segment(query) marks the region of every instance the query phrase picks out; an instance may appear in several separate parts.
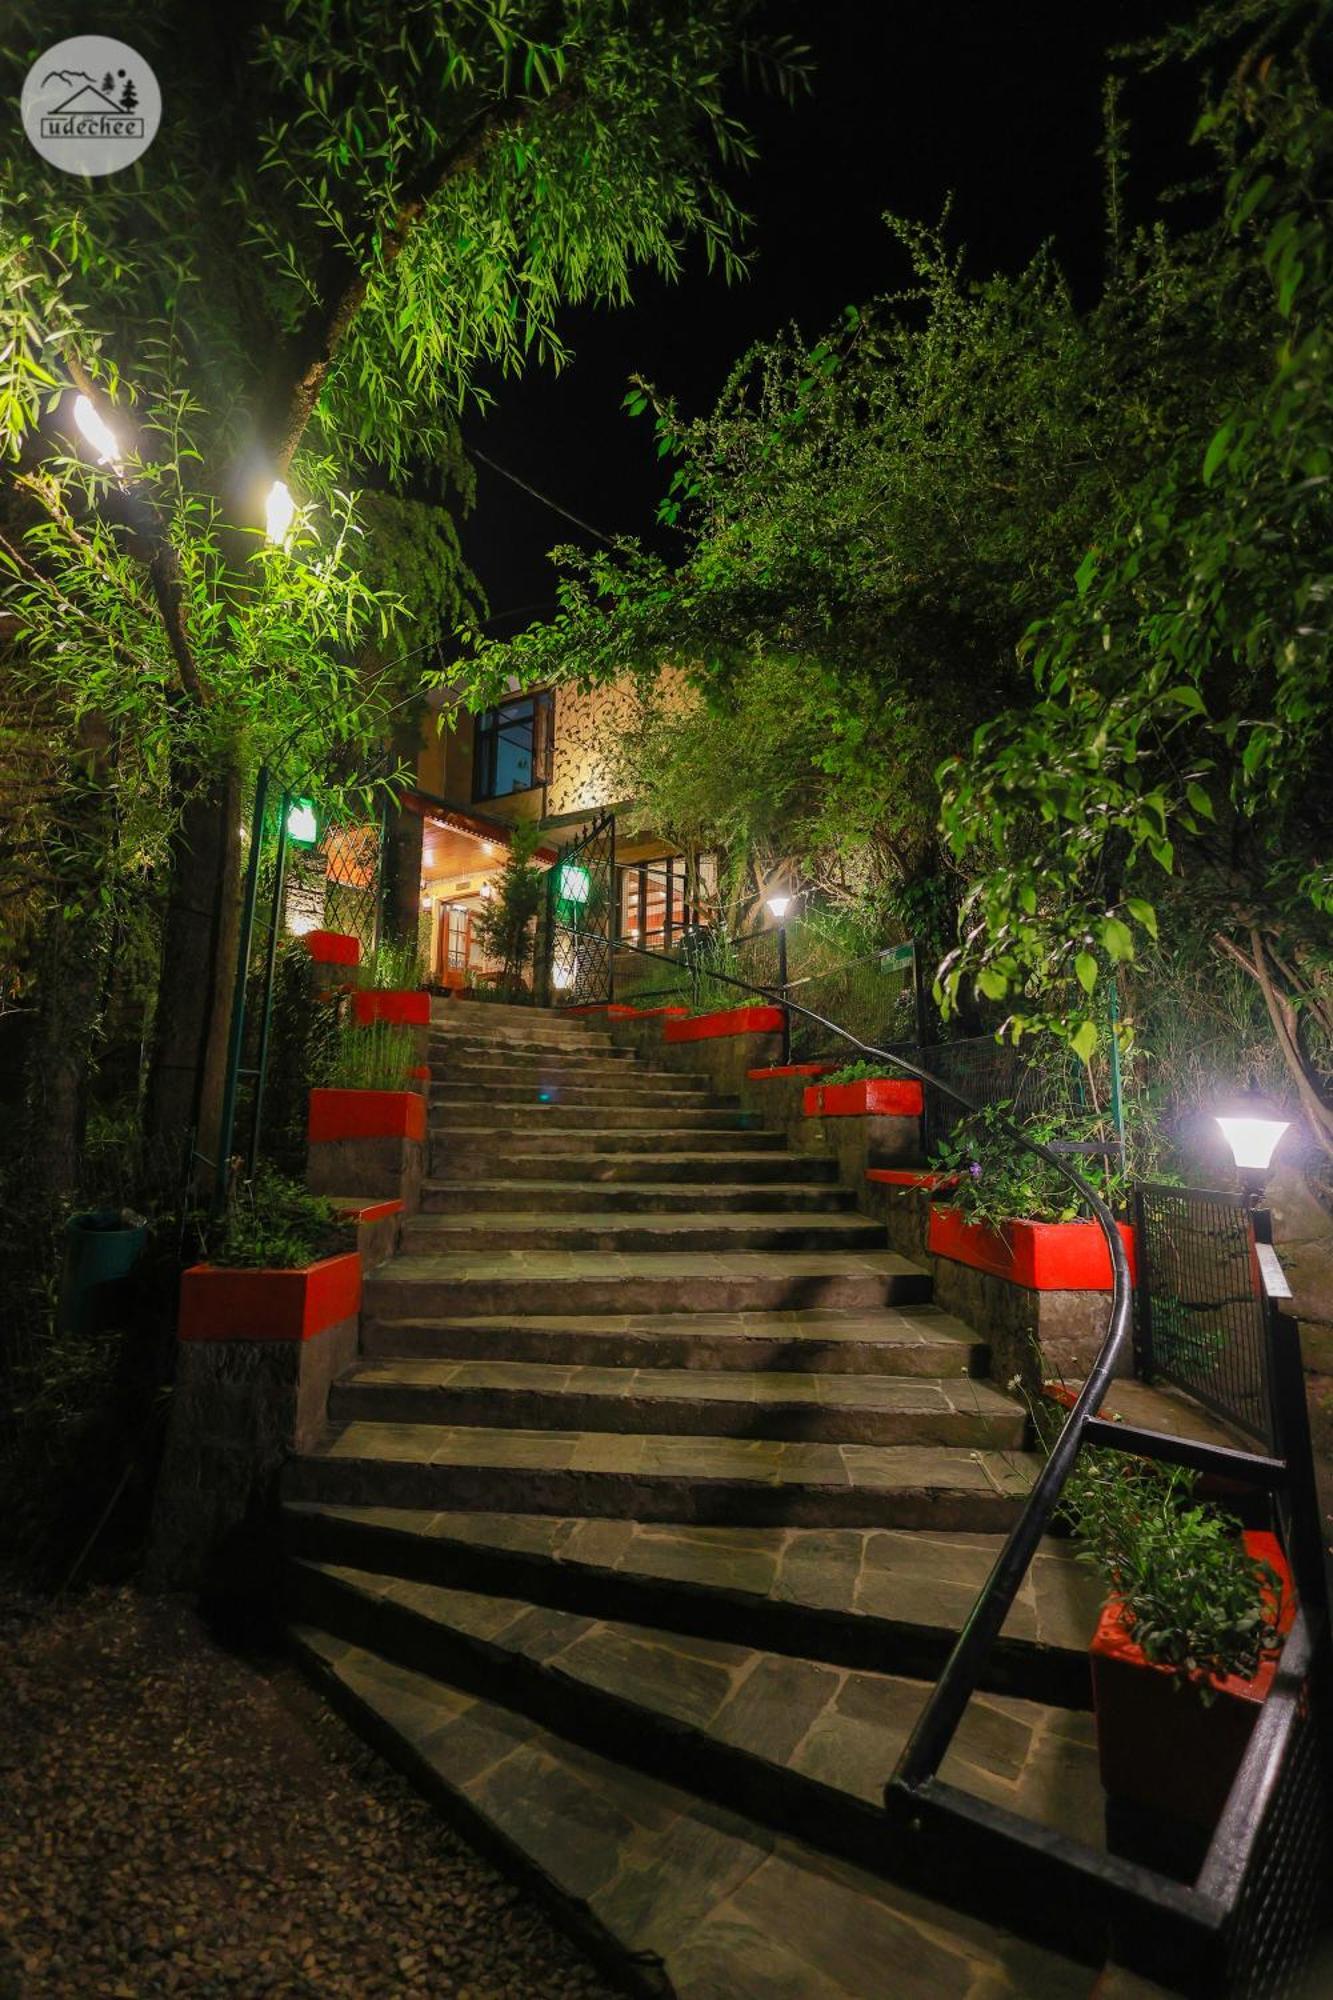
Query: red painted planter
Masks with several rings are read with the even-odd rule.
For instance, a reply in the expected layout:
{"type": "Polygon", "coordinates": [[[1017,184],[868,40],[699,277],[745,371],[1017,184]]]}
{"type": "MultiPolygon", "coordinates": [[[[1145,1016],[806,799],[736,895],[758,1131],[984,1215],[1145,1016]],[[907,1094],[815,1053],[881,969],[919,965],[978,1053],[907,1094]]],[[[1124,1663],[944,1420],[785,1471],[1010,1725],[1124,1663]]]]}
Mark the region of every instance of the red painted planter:
{"type": "Polygon", "coordinates": [[[358,989],[352,996],[355,1019],[360,1026],[380,1021],[403,1025],[428,1026],[430,1021],[430,995],[424,991],[398,991],[375,989],[358,989]]]}
{"type": "MultiPolygon", "coordinates": [[[[1277,1669],[1277,1656],[1264,1660],[1252,1680],[1236,1676],[1212,1677],[1216,1697],[1207,1707],[1191,1689],[1175,1687],[1172,1669],[1148,1661],[1127,1630],[1120,1601],[1112,1597],[1104,1607],[1090,1650],[1101,1778],[1107,1793],[1168,1817],[1211,1829],[1219,1816],[1277,1669]]],[[[1282,1580],[1282,1606],[1278,1624],[1284,1637],[1294,1620],[1296,1604],[1291,1575],[1279,1542],[1272,1534],[1247,1530],[1242,1537],[1248,1554],[1269,1563],[1282,1580]]]]}
{"type": "Polygon", "coordinates": [[[752,1068],[747,1071],[747,1079],[755,1081],[782,1078],[813,1077],[825,1074],[835,1065],[816,1063],[805,1063],[752,1068]]]}
{"type": "Polygon", "coordinates": [[[922,1084],[912,1079],[867,1079],[849,1083],[808,1086],[804,1092],[803,1110],[806,1117],[880,1115],[921,1117],[924,1106],[922,1084]]]}
{"type": "Polygon", "coordinates": [[[304,943],[312,960],[317,963],[350,966],[359,965],[360,943],[356,937],[325,930],[315,930],[305,934],[304,943]]]}
{"type": "Polygon", "coordinates": [[[909,1190],[924,1189],[928,1191],[955,1187],[957,1180],[956,1174],[919,1169],[871,1168],[866,1171],[866,1181],[885,1184],[898,1189],[909,1190]]]}
{"type": "Polygon", "coordinates": [[[753,1005],[715,1012],[691,1018],[668,1020],[664,1039],[669,1043],[687,1043],[754,1033],[780,1033],[783,1026],[783,1010],[774,1005],[753,1005]]]}
{"type": "MultiPolygon", "coordinates": [[[[1107,1292],[1113,1286],[1110,1253],[1098,1226],[1090,1220],[1056,1224],[1013,1219],[999,1231],[981,1223],[970,1223],[959,1210],[948,1205],[934,1205],[930,1212],[927,1248],[933,1253],[1036,1291],[1086,1290],[1107,1292]]],[[[1133,1232],[1128,1223],[1118,1225],[1129,1259],[1131,1280],[1136,1276],[1133,1232]]]]}
{"type": "Polygon", "coordinates": [[[360,1309],[362,1280],[361,1259],[355,1250],[291,1270],[247,1269],[200,1264],[182,1273],[177,1337],[183,1341],[245,1340],[271,1342],[304,1341],[355,1315],[360,1309]]]}
{"type": "Polygon", "coordinates": [[[420,1090],[393,1091],[325,1088],[310,1091],[307,1138],[313,1143],[352,1139],[399,1138],[425,1140],[426,1103],[420,1090]]]}

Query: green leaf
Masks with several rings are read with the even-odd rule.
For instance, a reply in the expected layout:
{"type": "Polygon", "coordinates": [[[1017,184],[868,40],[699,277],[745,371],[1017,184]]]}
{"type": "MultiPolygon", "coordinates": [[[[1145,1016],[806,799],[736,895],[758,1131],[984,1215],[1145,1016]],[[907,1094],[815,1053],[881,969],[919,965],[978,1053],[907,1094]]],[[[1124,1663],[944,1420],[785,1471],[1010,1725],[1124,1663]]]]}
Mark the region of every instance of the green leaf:
{"type": "Polygon", "coordinates": [[[1200,816],[1211,820],[1215,819],[1215,812],[1209,793],[1196,781],[1190,781],[1187,785],[1187,798],[1192,807],[1200,816]]]}
{"type": "Polygon", "coordinates": [[[1126,905],[1131,914],[1149,933],[1155,940],[1159,934],[1157,915],[1153,904],[1142,898],[1128,898],[1126,905]]]}
{"type": "Polygon", "coordinates": [[[977,986],[985,997],[997,1000],[1004,998],[1008,990],[1008,981],[1004,975],[991,967],[981,969],[977,976],[977,986]]]}
{"type": "Polygon", "coordinates": [[[1118,918],[1109,917],[1100,921],[1097,926],[1098,935],[1109,956],[1117,963],[1132,959],[1134,955],[1133,935],[1126,924],[1118,918]]]}
{"type": "Polygon", "coordinates": [[[1228,420],[1216,431],[1207,448],[1203,462],[1202,477],[1204,485],[1210,484],[1214,474],[1226,456],[1234,429],[1234,424],[1228,420]]]}
{"type": "Polygon", "coordinates": [[[1089,951],[1080,951],[1077,955],[1075,961],[1076,974],[1080,984],[1086,993],[1092,994],[1098,975],[1098,968],[1095,956],[1089,951]]]}
{"type": "Polygon", "coordinates": [[[1085,1063],[1090,1060],[1097,1046],[1098,1032],[1095,1022],[1085,1019],[1070,1038],[1070,1045],[1077,1057],[1085,1063]]]}

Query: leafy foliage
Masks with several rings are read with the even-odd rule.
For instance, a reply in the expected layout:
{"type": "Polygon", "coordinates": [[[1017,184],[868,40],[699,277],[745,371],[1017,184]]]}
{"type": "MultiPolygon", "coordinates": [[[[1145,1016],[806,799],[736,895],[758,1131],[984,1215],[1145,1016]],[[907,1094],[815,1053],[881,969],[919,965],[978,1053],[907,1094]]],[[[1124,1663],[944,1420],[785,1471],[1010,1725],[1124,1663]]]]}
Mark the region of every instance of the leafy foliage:
{"type": "Polygon", "coordinates": [[[1193,1470],[1094,1449],[1082,1453],[1065,1488],[1062,1506],[1082,1546],[1080,1557],[1094,1566],[1122,1604],[1131,1637],[1152,1663],[1173,1668],[1177,1691],[1190,1687],[1206,1704],[1215,1699],[1214,1680],[1227,1675],[1253,1676],[1264,1658],[1277,1650],[1282,1585],[1271,1565],[1251,1558],[1242,1545],[1238,1520],[1193,1498],[1199,1475],[1193,1470]]]}
{"type": "Polygon", "coordinates": [[[1240,383],[1220,381],[1199,419],[1163,445],[1104,533],[1091,541],[1069,593],[1026,639],[1037,699],[979,729],[970,755],[944,767],[944,815],[954,856],[979,872],[963,913],[966,941],[945,965],[941,992],[949,1002],[966,974],[990,997],[1011,999],[1017,1018],[1086,1041],[1098,982],[1171,929],[1200,933],[1258,984],[1293,1087],[1317,1136],[1333,1151],[1327,1076],[1333,1020],[1333,896],[1325,804],[1333,787],[1333,717],[1327,616],[1333,275],[1326,216],[1333,183],[1333,118],[1322,93],[1331,54],[1328,9],[1269,9],[1258,44],[1199,122],[1198,139],[1215,147],[1224,174],[1211,289],[1241,327],[1250,322],[1257,365],[1240,383]],[[1073,977],[1090,1004],[1057,1011],[1044,1002],[1053,985],[1073,977]]]}
{"type": "MultiPolygon", "coordinates": [[[[931,1168],[956,1178],[950,1201],[972,1220],[1000,1230],[1010,1221],[1023,1219],[1051,1223],[1083,1220],[1087,1207],[1076,1189],[1054,1164],[1020,1146],[1013,1137],[1013,1111],[1007,1104],[992,1104],[958,1123],[937,1145],[930,1161],[931,1168]]],[[[1041,1144],[1057,1138],[1112,1140],[1114,1136],[1107,1120],[1028,1120],[1027,1135],[1041,1144]]],[[[1098,1163],[1090,1171],[1081,1160],[1075,1166],[1114,1211],[1127,1207],[1130,1177],[1109,1164],[1098,1163]]]]}
{"type": "Polygon", "coordinates": [[[535,822],[519,822],[514,825],[505,864],[498,877],[494,896],[473,920],[474,935],[487,955],[501,962],[503,991],[516,991],[525,984],[524,976],[532,945],[533,928],[545,895],[546,871],[534,859],[541,838],[535,822]]]}
{"type": "Polygon", "coordinates": [[[220,1265],[240,1268],[295,1269],[353,1247],[348,1225],[332,1203],[262,1163],[250,1180],[235,1183],[230,1192],[224,1226],[211,1258],[220,1265]]]}
{"type": "Polygon", "coordinates": [[[363,962],[366,985],[373,989],[396,991],[414,990],[422,984],[422,957],[419,945],[415,940],[382,939],[363,962]]]}
{"type": "Polygon", "coordinates": [[[330,1088],[398,1091],[410,1088],[409,1073],[414,1061],[414,1037],[411,1028],[387,1022],[373,1022],[363,1026],[348,1022],[341,1030],[336,1050],[322,1080],[330,1088]]]}

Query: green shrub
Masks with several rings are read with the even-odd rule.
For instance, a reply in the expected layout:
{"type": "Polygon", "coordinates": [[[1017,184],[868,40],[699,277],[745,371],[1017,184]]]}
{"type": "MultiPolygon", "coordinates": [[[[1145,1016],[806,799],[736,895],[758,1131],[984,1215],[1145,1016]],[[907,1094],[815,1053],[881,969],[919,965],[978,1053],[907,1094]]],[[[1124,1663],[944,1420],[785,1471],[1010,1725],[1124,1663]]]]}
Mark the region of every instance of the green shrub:
{"type": "Polygon", "coordinates": [[[1194,1686],[1205,1703],[1215,1698],[1211,1677],[1254,1675],[1265,1656],[1277,1651],[1282,1582],[1269,1564],[1250,1557],[1242,1543],[1240,1522],[1217,1508],[1194,1500],[1198,1472],[1094,1448],[1083,1452],[1065,1488],[1062,1507],[1081,1545],[1080,1559],[1094,1566],[1123,1605],[1130,1635],[1151,1662],[1173,1669],[1177,1687],[1194,1686]]]}
{"type": "Polygon", "coordinates": [[[886,1080],[903,1077],[905,1072],[887,1064],[863,1060],[859,1060],[844,1065],[819,1079],[822,1084],[845,1084],[863,1081],[886,1080]]]}
{"type": "Polygon", "coordinates": [[[377,990],[398,991],[417,990],[424,982],[423,959],[419,941],[397,940],[382,940],[364,962],[364,984],[377,990]]]}
{"type": "Polygon", "coordinates": [[[415,1060],[415,1039],[411,1028],[387,1022],[375,1022],[366,1026],[344,1025],[323,1079],[330,1088],[380,1090],[403,1090],[410,1086],[409,1072],[415,1060]]]}
{"type": "Polygon", "coordinates": [[[333,1205],[267,1165],[260,1164],[251,1180],[236,1183],[232,1188],[221,1233],[211,1250],[211,1261],[228,1267],[286,1269],[297,1268],[351,1248],[350,1225],[333,1205]]]}
{"type": "MultiPolygon", "coordinates": [[[[930,1161],[931,1169],[958,1178],[952,1202],[973,1220],[999,1229],[1012,1220],[1067,1222],[1084,1218],[1088,1210],[1075,1189],[1054,1164],[1027,1150],[1011,1135],[1012,1107],[1002,1102],[960,1121],[936,1147],[930,1161]]],[[[1127,1207],[1130,1178],[1109,1161],[1076,1157],[1070,1164],[1091,1184],[1114,1211],[1127,1207]]],[[[1023,1128],[1035,1141],[1098,1139],[1109,1144],[1114,1135],[1109,1121],[1088,1118],[1062,1121],[1032,1121],[1023,1128]]]]}

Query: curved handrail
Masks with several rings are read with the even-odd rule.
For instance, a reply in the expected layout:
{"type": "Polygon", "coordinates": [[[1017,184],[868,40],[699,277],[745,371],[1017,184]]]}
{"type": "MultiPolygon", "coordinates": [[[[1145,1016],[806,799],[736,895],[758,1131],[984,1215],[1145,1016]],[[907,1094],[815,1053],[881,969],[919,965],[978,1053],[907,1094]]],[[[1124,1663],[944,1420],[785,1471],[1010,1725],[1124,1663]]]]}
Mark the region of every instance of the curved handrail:
{"type": "MultiPolygon", "coordinates": [[[[1099,1354],[1034,1483],[1021,1514],[1004,1545],[921,1712],[889,1782],[890,1786],[915,1791],[936,1773],[978,1680],[978,1669],[1002,1627],[1081,1448],[1086,1425],[1100,1407],[1120,1359],[1130,1327],[1131,1279],[1124,1242],[1108,1205],[1065,1159],[1002,1115],[994,1123],[1022,1148],[1057,1169],[1088,1207],[1108,1246],[1113,1279],[1110,1320],[1099,1354]]],[[[708,967],[708,977],[799,1014],[875,1060],[891,1064],[910,1077],[941,1092],[971,1117],[983,1109],[952,1086],[899,1055],[870,1043],[777,990],[708,967]]],[[[679,967],[679,960],[625,939],[609,938],[609,950],[631,952],[679,967]]]]}

